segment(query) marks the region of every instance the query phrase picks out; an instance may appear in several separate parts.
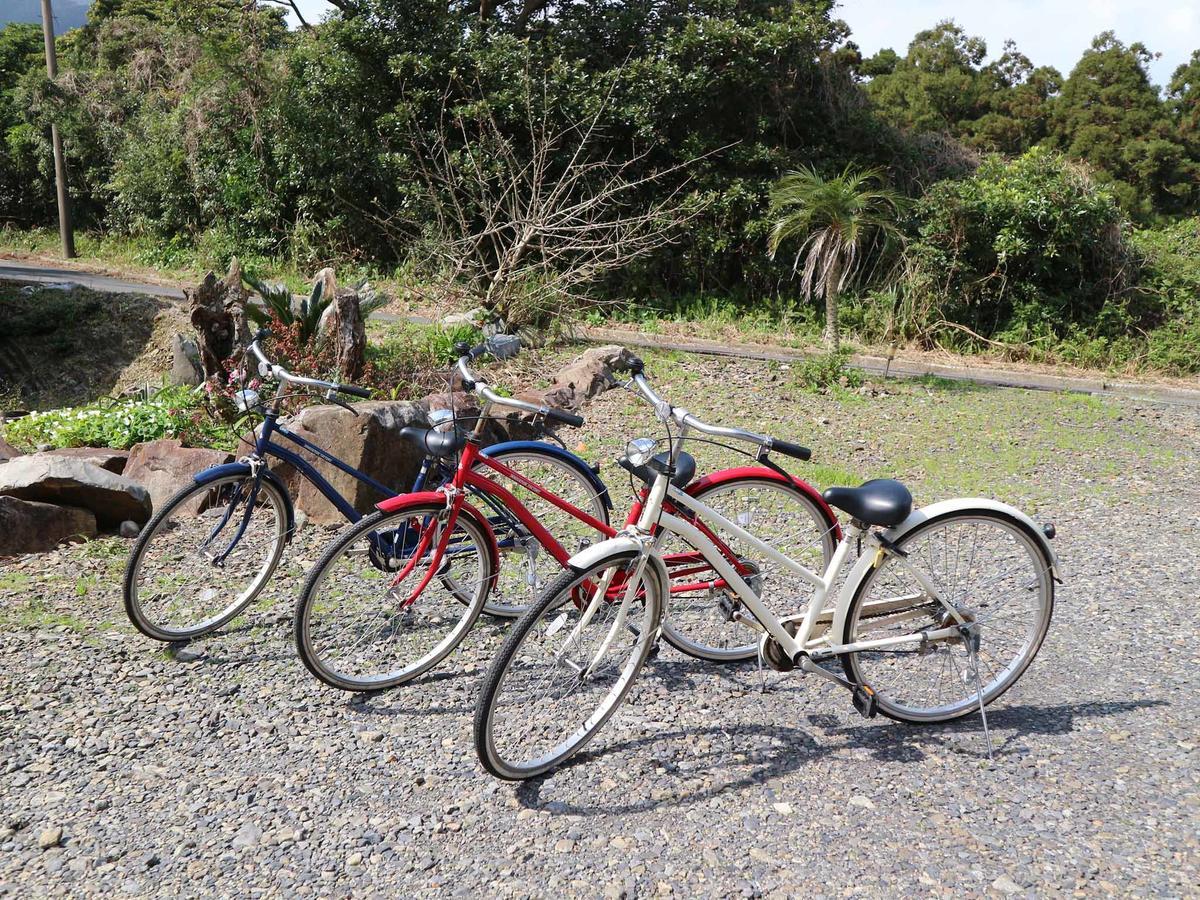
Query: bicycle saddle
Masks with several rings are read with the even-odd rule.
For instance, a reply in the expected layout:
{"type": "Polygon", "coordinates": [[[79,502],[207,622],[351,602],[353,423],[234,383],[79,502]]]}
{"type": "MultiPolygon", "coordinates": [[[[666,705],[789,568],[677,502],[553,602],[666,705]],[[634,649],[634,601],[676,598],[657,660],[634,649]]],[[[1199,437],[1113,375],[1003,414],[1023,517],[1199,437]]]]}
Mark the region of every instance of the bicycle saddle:
{"type": "Polygon", "coordinates": [[[448,431],[439,431],[431,428],[409,425],[400,429],[400,436],[417,446],[431,456],[442,458],[451,457],[465,446],[467,437],[456,429],[448,431]]]}
{"type": "Polygon", "coordinates": [[[913,499],[908,489],[899,482],[891,479],[873,479],[857,487],[831,487],[821,494],[829,505],[844,511],[853,518],[870,525],[889,527],[899,524],[907,518],[912,509],[913,499]]]}
{"type": "MultiPolygon", "coordinates": [[[[645,465],[634,467],[623,457],[618,464],[649,485],[653,484],[658,472],[669,466],[669,454],[664,452],[656,455],[645,465]]],[[[696,461],[691,455],[685,452],[681,452],[676,462],[676,471],[670,482],[677,487],[682,488],[689,484],[696,474],[696,461]]]]}

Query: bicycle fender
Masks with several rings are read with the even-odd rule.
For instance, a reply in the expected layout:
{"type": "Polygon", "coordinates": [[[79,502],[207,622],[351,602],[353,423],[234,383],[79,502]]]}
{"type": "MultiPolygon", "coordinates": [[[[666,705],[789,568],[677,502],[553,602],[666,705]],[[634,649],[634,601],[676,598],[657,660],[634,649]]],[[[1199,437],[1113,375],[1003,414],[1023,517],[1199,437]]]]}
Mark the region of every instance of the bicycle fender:
{"type": "MultiPolygon", "coordinates": [[[[585,548],[568,559],[568,566],[576,573],[584,571],[608,556],[623,554],[637,557],[642,551],[642,544],[627,535],[620,535],[585,548]]],[[[664,599],[664,609],[669,595],[670,579],[664,562],[658,554],[651,554],[648,561],[658,576],[664,599]]]]}
{"type": "Polygon", "coordinates": [[[575,454],[555,444],[538,441],[509,441],[493,445],[481,451],[481,455],[490,457],[505,452],[530,450],[556,457],[578,471],[595,489],[605,508],[612,511],[613,505],[607,488],[591,465],[575,454]]]}
{"type": "MultiPolygon", "coordinates": [[[[444,506],[446,502],[446,494],[439,491],[423,491],[394,496],[376,504],[376,510],[386,513],[402,512],[405,507],[432,504],[444,506]]],[[[487,537],[492,565],[492,577],[494,578],[500,564],[500,552],[494,530],[486,517],[472,505],[464,501],[459,513],[469,517],[478,525],[487,537]]]]}
{"type": "Polygon", "coordinates": [[[700,491],[713,486],[749,478],[768,480],[791,485],[812,500],[824,516],[827,529],[832,529],[835,541],[841,541],[841,529],[836,515],[818,490],[806,481],[795,476],[788,476],[765,466],[741,466],[726,469],[711,473],[688,485],[683,491],[692,497],[700,491]]]}
{"type": "MultiPolygon", "coordinates": [[[[251,466],[244,462],[231,462],[210,467],[195,474],[192,480],[198,484],[206,484],[230,475],[249,476],[251,472],[251,466]]],[[[295,531],[295,513],[292,499],[288,490],[280,477],[264,465],[260,470],[261,477],[276,487],[283,498],[287,524],[287,539],[289,543],[295,531]]]]}
{"type": "MultiPolygon", "coordinates": [[[[903,522],[884,531],[883,535],[894,543],[922,523],[947,514],[972,509],[983,509],[1000,513],[1014,519],[1026,527],[1031,534],[1035,536],[1051,562],[1051,574],[1056,581],[1062,582],[1062,568],[1044,532],[1028,515],[1013,507],[995,500],[983,498],[956,498],[935,503],[929,506],[914,510],[903,522]]],[[[858,560],[847,577],[838,600],[837,609],[831,627],[830,635],[839,636],[844,633],[845,618],[850,602],[859,585],[874,565],[874,554],[868,554],[858,560]]]]}

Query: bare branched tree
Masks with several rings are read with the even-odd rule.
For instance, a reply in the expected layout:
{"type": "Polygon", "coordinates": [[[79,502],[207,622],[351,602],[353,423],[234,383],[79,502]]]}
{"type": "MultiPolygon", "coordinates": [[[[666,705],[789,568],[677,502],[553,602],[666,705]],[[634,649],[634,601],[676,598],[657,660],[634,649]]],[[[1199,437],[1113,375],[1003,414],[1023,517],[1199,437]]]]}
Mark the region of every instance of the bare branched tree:
{"type": "Polygon", "coordinates": [[[413,134],[413,152],[437,225],[436,251],[449,274],[447,287],[465,287],[469,295],[513,327],[564,318],[598,301],[588,291],[600,279],[680,238],[682,227],[702,211],[704,202],[691,191],[687,171],[699,158],[658,168],[647,167],[653,145],[620,155],[603,141],[602,122],[612,97],[612,88],[598,110],[561,126],[561,110],[550,103],[544,85],[535,105],[532,78],[525,72],[526,120],[515,134],[505,130],[485,103],[452,112],[446,102],[437,128],[413,134]]]}

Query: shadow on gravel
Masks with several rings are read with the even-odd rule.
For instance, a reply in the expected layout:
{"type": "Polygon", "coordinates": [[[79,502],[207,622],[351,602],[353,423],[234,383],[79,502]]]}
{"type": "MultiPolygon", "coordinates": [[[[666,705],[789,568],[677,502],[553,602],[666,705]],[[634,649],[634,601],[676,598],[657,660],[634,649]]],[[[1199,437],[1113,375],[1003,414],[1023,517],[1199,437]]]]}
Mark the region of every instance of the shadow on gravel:
{"type": "MultiPolygon", "coordinates": [[[[721,793],[762,784],[774,778],[796,770],[827,752],[804,731],[786,726],[743,724],[661,732],[606,745],[603,749],[583,752],[558,769],[558,773],[619,753],[636,753],[649,745],[675,743],[679,748],[665,747],[655,752],[651,762],[670,766],[672,759],[684,757],[678,749],[695,747],[701,739],[710,738],[712,750],[687,757],[688,771],[668,771],[668,775],[656,776],[659,788],[653,794],[627,802],[586,804],[558,801],[540,804],[542,784],[555,776],[553,772],[521,784],[515,793],[522,806],[547,809],[556,813],[585,816],[635,813],[656,809],[687,806],[705,801],[721,793]],[[733,766],[749,771],[729,777],[733,766]],[[731,751],[736,751],[736,762],[731,762],[731,751]],[[760,746],[765,739],[770,746],[760,746]]],[[[614,790],[610,795],[629,796],[614,790]]]]}
{"type": "MultiPolygon", "coordinates": [[[[830,752],[846,749],[864,749],[883,762],[920,762],[926,758],[926,750],[964,750],[948,747],[944,739],[951,733],[978,733],[978,756],[987,756],[978,716],[939,726],[916,727],[888,721],[886,725],[846,725],[832,714],[814,714],[807,719],[827,736],[843,740],[828,744],[818,743],[805,731],[785,726],[748,724],[685,729],[650,734],[581,753],[556,771],[518,786],[515,797],[524,807],[545,809],[554,813],[585,816],[634,813],[701,803],[720,793],[758,785],[793,771],[830,752]],[[543,803],[540,796],[545,782],[570,769],[621,753],[631,754],[636,761],[650,746],[661,744],[646,761],[650,766],[667,766],[667,773],[650,776],[658,788],[653,794],[627,802],[555,801],[543,803]],[[707,737],[713,749],[695,756],[681,751],[697,746],[707,737]],[[672,764],[672,760],[685,759],[690,767],[686,771],[672,764]],[[751,770],[729,777],[733,768],[751,770]]],[[[1012,737],[1071,733],[1076,719],[1109,716],[1170,705],[1164,700],[1129,701],[1096,701],[1054,706],[1014,706],[995,710],[988,715],[998,758],[1025,752],[1029,749],[1012,737]]],[[[607,795],[624,796],[620,791],[610,791],[607,795]]],[[[582,790],[595,790],[590,783],[582,790]]]]}
{"type": "Polygon", "coordinates": [[[464,715],[474,711],[475,692],[469,692],[462,705],[433,705],[423,701],[417,704],[409,702],[411,693],[419,694],[434,684],[445,682],[455,682],[461,679],[477,679],[483,675],[481,671],[466,672],[457,671],[436,671],[426,674],[411,684],[375,692],[352,694],[345,704],[347,710],[357,715],[386,717],[403,715],[424,717],[451,714],[464,715]]]}
{"type": "MultiPolygon", "coordinates": [[[[978,715],[971,715],[956,721],[938,725],[914,726],[883,720],[885,724],[845,725],[833,716],[813,715],[808,717],[811,723],[823,729],[826,735],[846,739],[846,747],[868,750],[877,760],[893,762],[917,762],[926,758],[926,749],[945,749],[944,737],[953,734],[979,734],[978,756],[987,757],[982,724],[978,715]]],[[[996,759],[1028,752],[1028,747],[1013,739],[1033,735],[1060,735],[1072,732],[1075,720],[1110,716],[1169,705],[1165,700],[1146,699],[1126,701],[1095,701],[1049,706],[1023,705],[989,709],[987,716],[995,748],[996,759]]],[[[963,748],[955,747],[956,752],[963,752],[963,748]]]]}

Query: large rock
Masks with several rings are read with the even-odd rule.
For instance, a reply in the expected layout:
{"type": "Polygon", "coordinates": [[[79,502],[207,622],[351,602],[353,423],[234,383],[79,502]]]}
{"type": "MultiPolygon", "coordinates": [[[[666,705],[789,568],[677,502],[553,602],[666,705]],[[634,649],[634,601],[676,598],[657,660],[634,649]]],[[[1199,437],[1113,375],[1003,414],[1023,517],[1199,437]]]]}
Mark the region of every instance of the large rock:
{"type": "Polygon", "coordinates": [[[5,462],[11,459],[22,455],[22,453],[6,441],[0,436],[0,463],[5,462]]]}
{"type": "Polygon", "coordinates": [[[11,496],[0,496],[0,556],[49,551],[63,541],[89,539],[97,535],[97,517],[89,510],[71,506],[62,506],[19,499],[11,496]]]}
{"type": "Polygon", "coordinates": [[[25,500],[79,507],[92,511],[101,527],[117,528],[124,519],[143,523],[149,518],[152,508],[150,494],[144,487],[83,460],[60,456],[38,454],[14,459],[0,467],[0,496],[9,496],[25,500]]]}
{"type": "Polygon", "coordinates": [[[78,459],[89,462],[117,475],[122,474],[130,454],[129,451],[104,448],[82,447],[80,448],[67,448],[44,451],[39,455],[54,456],[61,456],[78,459]]]}
{"type": "MultiPolygon", "coordinates": [[[[524,391],[516,394],[516,398],[577,414],[586,403],[605,391],[617,385],[616,372],[628,371],[635,357],[628,349],[615,345],[608,345],[587,350],[555,375],[549,387],[539,390],[524,391]]],[[[505,430],[514,439],[536,437],[540,430],[534,427],[536,417],[524,412],[510,411],[503,413],[505,430]]],[[[558,426],[552,421],[546,423],[547,429],[552,430],[558,426]]]]}
{"type": "Polygon", "coordinates": [[[170,384],[182,386],[195,386],[201,384],[204,379],[204,374],[200,350],[196,342],[184,334],[178,333],[173,336],[171,349],[172,357],[172,365],[169,375],[170,384]]]}
{"type": "MultiPolygon", "coordinates": [[[[399,431],[407,424],[427,425],[426,406],[412,402],[370,401],[354,405],[354,414],[337,406],[314,406],[306,408],[286,424],[290,430],[398,493],[410,489],[423,456],[417,448],[400,437],[399,431]]],[[[290,466],[272,463],[272,469],[282,476],[299,508],[314,522],[321,524],[344,523],[344,519],[334,506],[290,466]]],[[[384,497],[360,482],[311,454],[280,438],[275,438],[279,443],[297,451],[317,468],[335,488],[361,512],[367,512],[384,497]]]]}
{"type": "Polygon", "coordinates": [[[123,475],[127,479],[140,485],[149,491],[154,507],[159,508],[182,488],[189,484],[196,473],[211,466],[233,461],[233,454],[223,451],[198,448],[185,448],[178,439],[163,439],[155,441],[136,444],[131,450],[123,475]]]}

